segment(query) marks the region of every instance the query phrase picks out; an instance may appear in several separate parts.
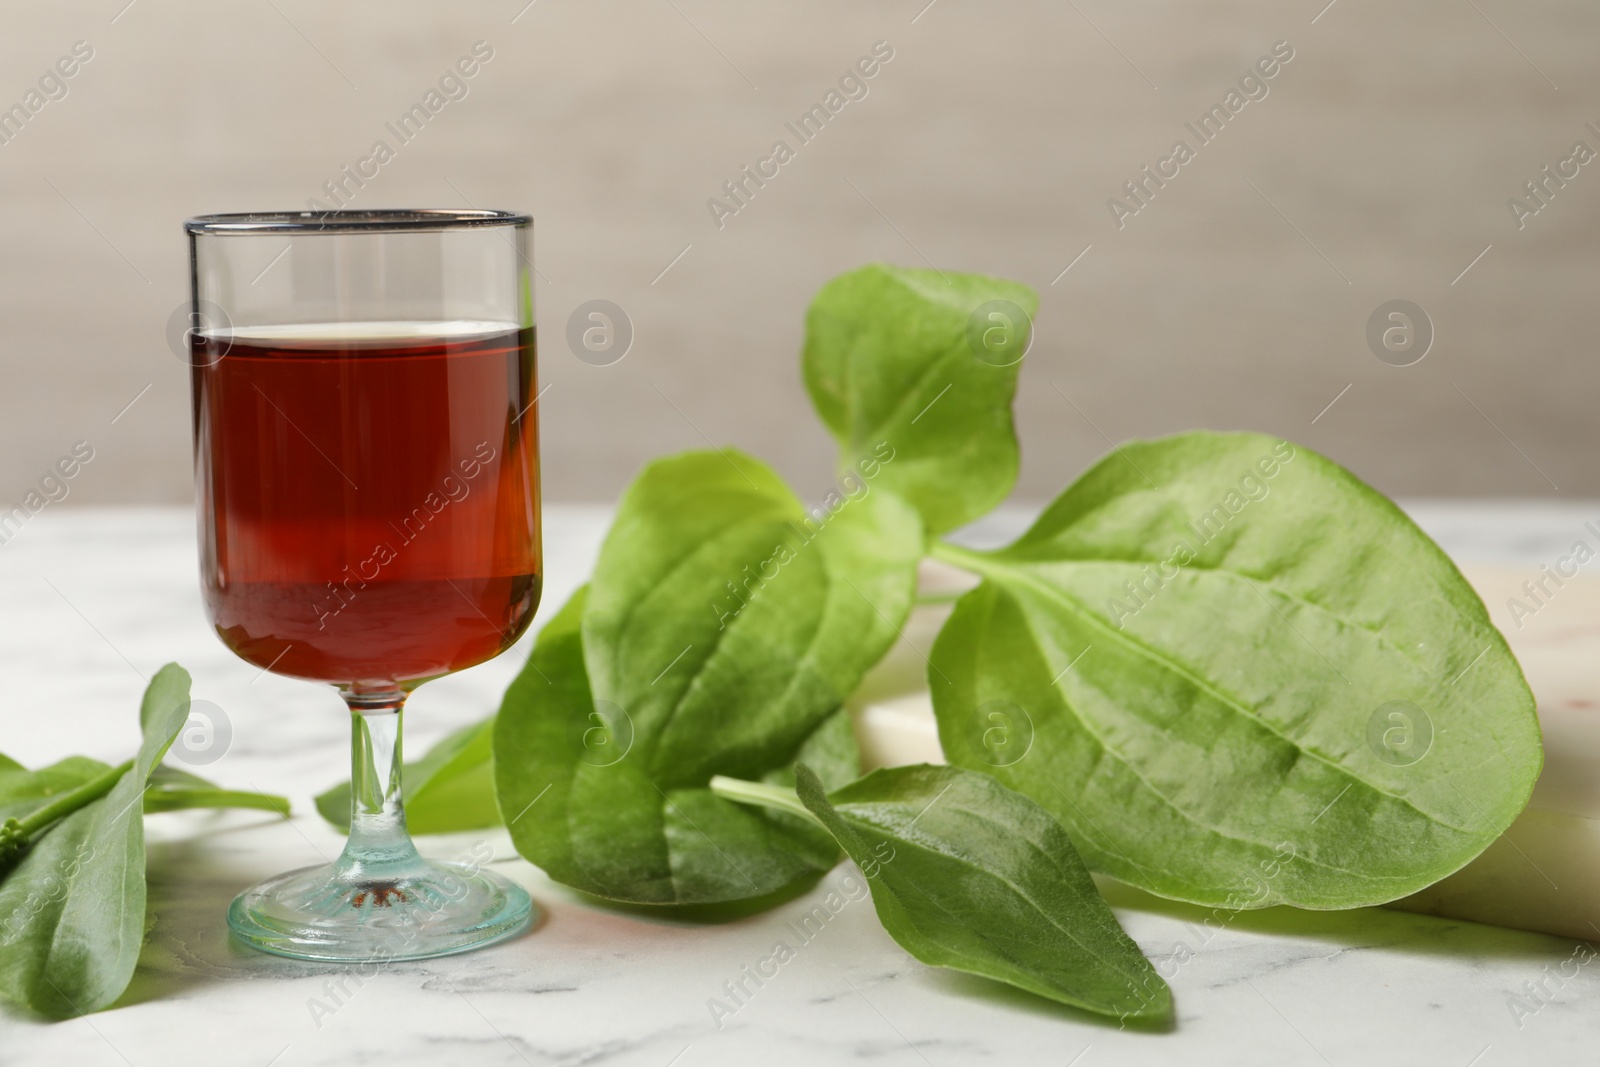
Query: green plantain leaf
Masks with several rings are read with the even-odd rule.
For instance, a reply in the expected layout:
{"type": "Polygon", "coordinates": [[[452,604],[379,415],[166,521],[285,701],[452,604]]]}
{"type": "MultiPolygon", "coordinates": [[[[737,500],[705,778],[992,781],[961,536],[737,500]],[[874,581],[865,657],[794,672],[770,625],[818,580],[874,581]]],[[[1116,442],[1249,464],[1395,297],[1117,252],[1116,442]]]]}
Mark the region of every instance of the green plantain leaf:
{"type": "MultiPolygon", "coordinates": [[[[433,746],[421,759],[403,764],[402,787],[408,830],[414,834],[447,833],[499,825],[501,819],[495,800],[492,755],[493,718],[452,731],[433,746]]],[[[348,832],[351,805],[350,786],[347,780],[315,797],[318,811],[328,822],[348,832]]]]}
{"type": "Polygon", "coordinates": [[[1286,442],[1258,435],[1198,433],[1122,446],[1067,489],[1016,544],[992,554],[940,547],[935,554],[980,573],[986,581],[962,599],[935,644],[929,675],[944,751],[951,762],[988,771],[1057,815],[1091,867],[1166,897],[1235,908],[1287,903],[1312,909],[1378,904],[1414,892],[1464,865],[1492,842],[1523,808],[1541,768],[1542,753],[1532,694],[1479,599],[1446,556],[1392,503],[1329,460],[1286,442]]]}
{"type": "Polygon", "coordinates": [[[173,663],[154,675],[140,706],[144,739],[133,765],[106,795],[73,812],[33,841],[25,855],[0,884],[0,994],[48,1016],[60,1018],[101,1010],[121,995],[132,976],[143,939],[145,919],[145,856],[141,802],[148,778],[188,718],[190,675],[173,663]]]}
{"type": "Polygon", "coordinates": [[[624,710],[633,730],[632,758],[661,787],[703,786],[713,772],[758,778],[812,733],[843,701],[893,642],[911,606],[924,537],[913,509],[892,495],[870,491],[839,506],[820,526],[770,468],[735,451],[687,453],[648,465],[624,497],[598,560],[583,619],[584,654],[594,697],[624,710]]]}
{"type": "Polygon", "coordinates": [[[1011,410],[1020,363],[1029,345],[1038,296],[1025,285],[983,276],[873,265],[831,279],[814,299],[808,313],[802,372],[815,407],[840,444],[840,471],[850,479],[869,481],[904,496],[918,508],[931,532],[944,532],[982,516],[1010,494],[1020,463],[1011,410]]]}
{"type": "Polygon", "coordinates": [[[1048,998],[1104,1015],[1164,1022],[1171,1018],[1171,991],[1124,931],[1099,893],[1066,832],[1046,810],[986,775],[956,768],[921,765],[879,770],[830,794],[806,766],[798,769],[797,791],[802,802],[828,828],[867,877],[878,916],[894,939],[920,961],[997,979],[1048,998]]]}
{"type": "Polygon", "coordinates": [[[750,811],[711,795],[706,784],[714,773],[783,783],[795,758],[817,759],[831,780],[849,780],[857,757],[841,703],[894,639],[910,608],[924,536],[915,511],[893,495],[866,491],[816,522],[768,468],[739,453],[705,452],[665,459],[649,466],[625,495],[586,596],[575,600],[547,627],[501,710],[495,738],[499,799],[520,852],[554,877],[585,891],[618,900],[680,906],[762,897],[829,868],[837,855],[831,840],[803,819],[787,814],[750,811]]]}

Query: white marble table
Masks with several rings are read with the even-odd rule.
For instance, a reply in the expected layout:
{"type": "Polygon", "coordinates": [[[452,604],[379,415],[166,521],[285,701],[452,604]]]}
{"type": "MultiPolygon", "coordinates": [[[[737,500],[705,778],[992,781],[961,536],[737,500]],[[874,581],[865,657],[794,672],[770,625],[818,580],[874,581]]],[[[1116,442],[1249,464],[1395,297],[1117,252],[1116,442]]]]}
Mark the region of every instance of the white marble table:
{"type": "MultiPolygon", "coordinates": [[[[224,782],[290,794],[297,812],[289,823],[248,814],[187,813],[150,817],[151,930],[132,989],[113,1011],[50,1025],[0,1010],[0,1063],[69,1063],[77,1067],[454,1063],[561,1065],[823,1064],[857,1060],[934,1067],[983,1062],[1068,1065],[1436,1064],[1453,1067],[1593,1062],[1600,1042],[1600,966],[1590,965],[1564,984],[1551,978],[1575,946],[1568,940],[1380,909],[1341,913],[1259,912],[1208,929],[1204,912],[1113,887],[1109,895],[1128,931],[1158,964],[1191,954],[1172,980],[1179,1025],[1169,1034],[1128,1033],[989,982],[930,969],[911,959],[882,931],[867,900],[850,903],[719,1030],[706,1004],[743,965],[762,957],[849,869],[835,870],[814,892],[763,915],[711,927],[686,924],[582,901],[515,856],[503,832],[423,839],[425,851],[449,858],[488,842],[499,870],[528,886],[547,916],[534,934],[476,954],[390,966],[360,982],[344,969],[261,956],[229,941],[222,910],[239,888],[267,874],[336,854],[341,839],[316,816],[309,798],[345,772],[348,723],[333,694],[259,672],[232,657],[206,629],[197,593],[191,515],[172,509],[41,513],[0,554],[0,750],[32,766],[74,752],[120,761],[136,744],[136,705],[147,674],[175,658],[195,675],[195,695],[225,709],[233,735],[227,754],[204,772],[224,782]],[[1508,1001],[1544,979],[1547,1005],[1518,1025],[1508,1001]]],[[[1559,554],[1600,506],[1425,506],[1419,520],[1461,560],[1538,563],[1559,554]]],[[[489,713],[524,657],[525,645],[494,662],[422,689],[413,700],[407,732],[413,754],[447,730],[489,713]]],[[[606,519],[603,510],[550,507],[547,610],[555,608],[588,572],[606,519]]],[[[1019,520],[1015,513],[991,522],[978,536],[999,536],[1019,520]]]]}

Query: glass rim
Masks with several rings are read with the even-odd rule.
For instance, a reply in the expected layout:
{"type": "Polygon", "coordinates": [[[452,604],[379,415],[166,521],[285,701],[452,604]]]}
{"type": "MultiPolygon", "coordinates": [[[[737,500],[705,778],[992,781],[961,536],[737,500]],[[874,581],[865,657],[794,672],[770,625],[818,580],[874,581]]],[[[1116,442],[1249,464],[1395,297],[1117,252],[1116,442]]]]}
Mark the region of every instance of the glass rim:
{"type": "Polygon", "coordinates": [[[490,209],[371,209],[357,210],[250,212],[199,215],[185,220],[184,229],[190,235],[224,235],[266,233],[354,233],[419,232],[504,226],[530,228],[534,220],[530,214],[490,209]]]}

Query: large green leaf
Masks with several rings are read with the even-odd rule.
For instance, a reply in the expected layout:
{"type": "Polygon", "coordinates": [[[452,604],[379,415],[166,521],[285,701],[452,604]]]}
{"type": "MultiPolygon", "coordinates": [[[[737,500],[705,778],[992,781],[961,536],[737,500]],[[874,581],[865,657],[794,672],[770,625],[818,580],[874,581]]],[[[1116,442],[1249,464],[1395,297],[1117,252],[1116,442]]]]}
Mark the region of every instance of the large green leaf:
{"type": "Polygon", "coordinates": [[[141,803],[148,778],[188,718],[190,678],[182,668],[170,663],[154,676],[144,696],[141,711],[143,742],[133,765],[106,795],[73,812],[37,839],[0,885],[0,995],[52,1017],[67,1017],[103,1009],[121,995],[132,975],[143,939],[145,916],[145,855],[141,803]]]}
{"type": "Polygon", "coordinates": [[[840,445],[840,471],[852,480],[888,488],[914,502],[932,532],[949,530],[984,515],[1009,494],[1021,462],[1010,411],[1021,360],[1031,342],[1031,320],[1038,297],[1025,285],[982,276],[873,265],[834,278],[817,294],[807,314],[803,372],[813,403],[840,445]]]}
{"type": "Polygon", "coordinates": [[[830,794],[801,766],[796,789],[806,807],[823,822],[866,875],[878,915],[891,936],[920,961],[997,979],[1052,999],[1105,1015],[1159,1021],[1171,1019],[1171,991],[1120,926],[1098,891],[1066,832],[1047,811],[989,776],[957,768],[920,765],[879,770],[830,794]]]}
{"type": "Polygon", "coordinates": [[[845,502],[819,525],[769,467],[732,450],[688,453],[650,464],[627,492],[600,553],[583,618],[584,656],[594,697],[624,710],[633,730],[631,757],[650,779],[664,788],[704,785],[713,772],[754,779],[770,769],[833,713],[895,639],[914,598],[916,566],[924,547],[917,514],[893,495],[873,492],[845,502]]]}
{"type": "Polygon", "coordinates": [[[1282,441],[1256,435],[1199,433],[1123,446],[1072,485],[1016,544],[993,554],[941,548],[937,554],[984,575],[985,582],[962,599],[935,644],[929,676],[944,750],[951,762],[990,771],[1061,818],[1091,867],[1164,896],[1211,905],[1340,908],[1380,903],[1411,893],[1460,868],[1494,840],[1524,806],[1542,765],[1533,698],[1512,655],[1477,597],[1446,556],[1389,501],[1328,459],[1282,441]]]}
{"type": "MultiPolygon", "coordinates": [[[[414,834],[449,833],[498,825],[501,821],[495,799],[492,760],[493,718],[461,728],[445,736],[416,761],[405,762],[402,771],[402,787],[408,830],[414,834]]],[[[329,822],[348,832],[351,807],[350,784],[347,780],[316,796],[317,811],[329,822]]]]}
{"type": "Polygon", "coordinates": [[[500,806],[522,854],[565,883],[616,900],[680,905],[721,902],[767,895],[831,866],[837,851],[825,835],[795,816],[746,810],[712,795],[706,785],[713,774],[782,782],[796,758],[816,759],[831,781],[853,778],[857,753],[841,703],[895,638],[911,604],[924,535],[915,511],[891,494],[867,492],[810,524],[800,503],[768,468],[737,452],[688,453],[650,465],[625,495],[584,600],[575,600],[546,629],[500,712],[495,745],[500,806]]]}

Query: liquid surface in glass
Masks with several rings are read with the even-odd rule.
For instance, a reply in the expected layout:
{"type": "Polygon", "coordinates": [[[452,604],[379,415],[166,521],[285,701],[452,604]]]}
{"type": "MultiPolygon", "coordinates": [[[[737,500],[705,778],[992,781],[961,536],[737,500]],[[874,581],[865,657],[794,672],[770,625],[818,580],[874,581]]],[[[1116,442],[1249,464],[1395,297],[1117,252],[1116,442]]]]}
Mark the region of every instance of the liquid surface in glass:
{"type": "Polygon", "coordinates": [[[241,658],[275,673],[337,684],[408,683],[486,662],[512,644],[528,628],[540,598],[541,565],[533,332],[510,323],[455,322],[340,323],[256,327],[195,336],[193,340],[202,585],[209,616],[223,642],[241,658]]]}

